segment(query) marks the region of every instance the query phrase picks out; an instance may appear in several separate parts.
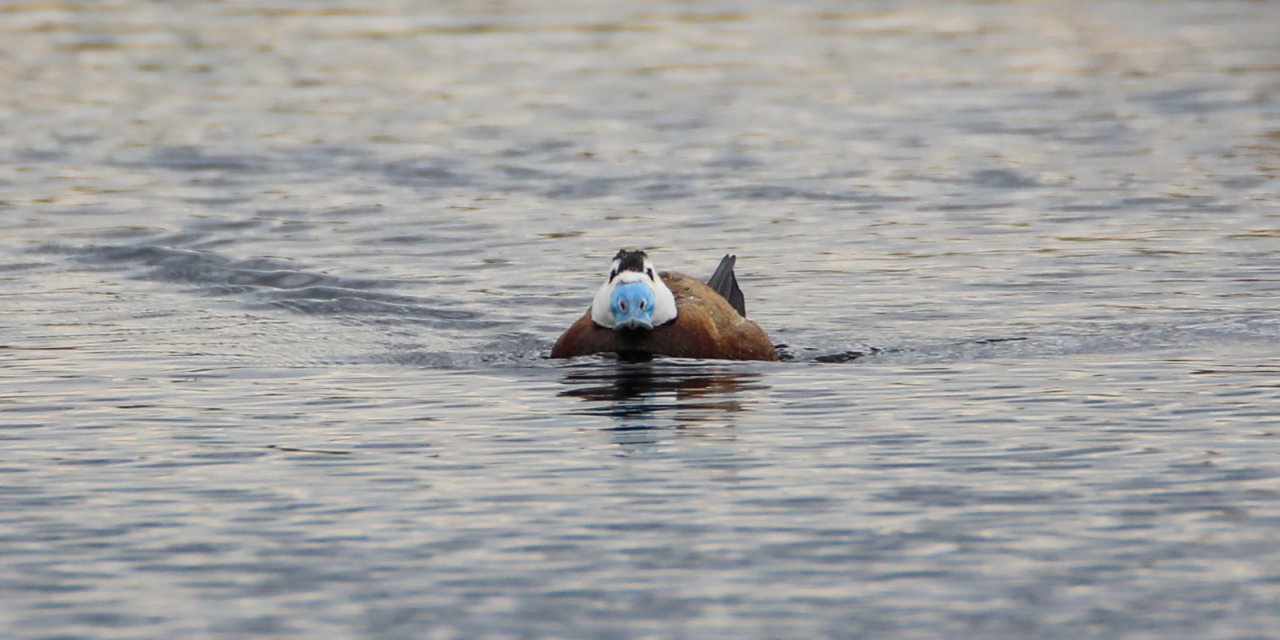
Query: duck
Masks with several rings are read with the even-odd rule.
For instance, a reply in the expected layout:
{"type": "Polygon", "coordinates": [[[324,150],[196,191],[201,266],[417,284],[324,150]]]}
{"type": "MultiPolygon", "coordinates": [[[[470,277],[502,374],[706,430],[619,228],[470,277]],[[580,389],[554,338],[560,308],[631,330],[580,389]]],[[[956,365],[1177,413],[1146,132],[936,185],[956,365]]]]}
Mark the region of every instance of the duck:
{"type": "Polygon", "coordinates": [[[746,317],[745,300],[734,273],[736,255],[726,254],[707,283],[675,271],[658,271],[645,251],[622,249],[613,258],[605,280],[596,291],[589,308],[557,340],[550,353],[550,358],[569,358],[591,354],[612,353],[626,361],[647,361],[659,356],[700,359],[777,361],[777,351],[765,331],[746,317]]]}

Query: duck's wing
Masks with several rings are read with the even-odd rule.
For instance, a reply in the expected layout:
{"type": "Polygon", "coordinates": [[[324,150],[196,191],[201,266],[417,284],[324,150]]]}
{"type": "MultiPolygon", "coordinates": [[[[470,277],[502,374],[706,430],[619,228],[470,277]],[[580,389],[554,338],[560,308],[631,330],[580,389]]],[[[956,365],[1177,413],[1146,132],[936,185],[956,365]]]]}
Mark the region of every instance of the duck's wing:
{"type": "Polygon", "coordinates": [[[707,283],[710,287],[722,296],[741,316],[746,317],[745,300],[737,282],[733,269],[736,262],[736,256],[732,254],[726,254],[707,283]]]}

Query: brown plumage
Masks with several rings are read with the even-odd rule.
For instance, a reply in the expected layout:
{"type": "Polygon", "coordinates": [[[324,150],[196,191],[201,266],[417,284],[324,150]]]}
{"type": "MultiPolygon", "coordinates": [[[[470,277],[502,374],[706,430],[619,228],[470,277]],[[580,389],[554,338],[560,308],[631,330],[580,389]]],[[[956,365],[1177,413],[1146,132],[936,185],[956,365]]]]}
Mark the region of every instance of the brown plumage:
{"type": "Polygon", "coordinates": [[[566,358],[597,353],[613,352],[624,358],[646,360],[655,355],[704,359],[757,360],[777,361],[775,348],[765,332],[756,324],[739,313],[721,294],[699,280],[676,272],[662,272],[658,275],[675,296],[677,311],[676,320],[649,330],[614,330],[593,324],[590,309],[557,340],[550,354],[552,358],[566,358]]]}

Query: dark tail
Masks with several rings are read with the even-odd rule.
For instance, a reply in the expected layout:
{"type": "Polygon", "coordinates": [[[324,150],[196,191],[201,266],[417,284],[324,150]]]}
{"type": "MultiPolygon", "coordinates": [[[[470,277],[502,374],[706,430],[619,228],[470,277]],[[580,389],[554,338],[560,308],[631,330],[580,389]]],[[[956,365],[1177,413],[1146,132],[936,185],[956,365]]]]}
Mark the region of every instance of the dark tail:
{"type": "Polygon", "coordinates": [[[738,285],[733,269],[736,262],[736,256],[728,253],[722,260],[707,284],[729,302],[734,309],[742,316],[746,317],[745,299],[738,285]]]}

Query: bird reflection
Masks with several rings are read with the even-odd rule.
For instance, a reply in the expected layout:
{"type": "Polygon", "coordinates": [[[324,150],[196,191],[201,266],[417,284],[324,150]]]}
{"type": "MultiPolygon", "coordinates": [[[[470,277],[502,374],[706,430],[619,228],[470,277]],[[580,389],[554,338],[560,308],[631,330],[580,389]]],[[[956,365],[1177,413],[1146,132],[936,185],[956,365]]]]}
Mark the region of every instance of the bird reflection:
{"type": "Polygon", "coordinates": [[[579,398],[588,404],[583,413],[610,416],[621,419],[620,429],[643,429],[652,427],[648,420],[668,419],[683,423],[723,419],[728,414],[744,411],[742,392],[768,389],[767,385],[760,383],[761,374],[731,365],[690,365],[660,361],[645,363],[620,363],[614,366],[568,370],[562,382],[571,387],[558,395],[579,398]]]}

